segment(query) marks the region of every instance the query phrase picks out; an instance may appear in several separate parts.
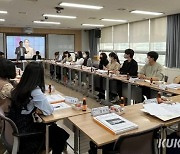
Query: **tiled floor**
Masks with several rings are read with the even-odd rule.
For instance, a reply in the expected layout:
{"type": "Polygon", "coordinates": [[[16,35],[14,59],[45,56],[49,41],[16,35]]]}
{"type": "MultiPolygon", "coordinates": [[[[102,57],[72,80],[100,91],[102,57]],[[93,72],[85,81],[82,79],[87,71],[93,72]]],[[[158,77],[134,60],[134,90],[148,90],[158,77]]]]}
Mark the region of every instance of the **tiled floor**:
{"type": "MultiPolygon", "coordinates": [[[[81,93],[71,89],[56,82],[52,80],[50,80],[47,76],[46,80],[46,84],[49,84],[50,83],[55,86],[55,89],[60,92],[67,96],[77,97],[80,100],[82,100],[85,96],[81,93]]],[[[64,126],[62,121],[59,121],[58,124],[59,125],[65,129],[70,135],[70,137],[68,141],[68,142],[72,147],[73,145],[74,140],[73,136],[74,136],[71,130],[69,130],[65,125],[64,126]]],[[[95,101],[96,100],[88,97],[87,98],[87,104],[89,108],[97,107],[101,105],[99,103],[95,101]]],[[[69,146],[66,153],[63,154],[72,154],[74,153],[70,147],[69,146]]],[[[2,145],[1,144],[0,142],[0,154],[3,154],[4,150],[2,145]]]]}

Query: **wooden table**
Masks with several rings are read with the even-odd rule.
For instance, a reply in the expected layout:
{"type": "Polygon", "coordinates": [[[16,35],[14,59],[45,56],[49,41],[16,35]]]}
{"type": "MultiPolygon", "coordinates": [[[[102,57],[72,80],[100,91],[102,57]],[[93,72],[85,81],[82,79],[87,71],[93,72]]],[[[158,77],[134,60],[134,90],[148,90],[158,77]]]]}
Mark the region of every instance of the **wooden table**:
{"type": "MultiPolygon", "coordinates": [[[[88,71],[84,65],[81,70],[81,68],[78,68],[73,65],[68,65],[60,63],[57,63],[53,61],[45,61],[46,63],[55,65],[56,66],[60,66],[63,70],[63,68],[67,68],[69,69],[69,73],[70,85],[71,83],[71,70],[75,70],[78,71],[79,81],[78,79],[79,83],[78,90],[81,91],[81,75],[83,72],[88,74],[91,75],[92,88],[92,92],[91,93],[93,97],[94,88],[94,84],[93,86],[94,80],[94,76],[97,75],[102,77],[106,79],[106,99],[105,97],[106,102],[109,102],[109,81],[112,80],[118,80],[122,82],[123,83],[127,84],[128,90],[127,96],[128,100],[128,105],[130,105],[131,101],[132,90],[132,86],[148,87],[149,88],[156,91],[160,91],[166,93],[174,94],[176,95],[180,95],[180,90],[170,89],[163,90],[159,88],[159,86],[155,84],[151,84],[147,82],[142,81],[138,81],[133,83],[129,82],[123,75],[111,75],[97,73],[96,71],[91,72],[89,69],[88,71]]],[[[61,75],[62,81],[60,82],[63,82],[63,74],[62,74],[61,75]]],[[[56,74],[56,71],[55,72],[56,74]]],[[[62,73],[62,70],[61,72],[62,73]]]]}
{"type": "Polygon", "coordinates": [[[86,114],[68,118],[73,124],[74,126],[85,134],[99,147],[100,147],[109,143],[111,143],[115,141],[122,135],[139,132],[155,127],[160,126],[162,125],[162,121],[158,120],[158,119],[144,113],[139,109],[142,109],[143,108],[143,104],[138,104],[134,105],[125,107],[125,114],[122,115],[122,118],[123,117],[138,125],[138,129],[133,130],[123,133],[119,135],[114,135],[110,133],[110,132],[99,125],[95,122],[90,114],[86,114]]]}
{"type": "MultiPolygon", "coordinates": [[[[86,114],[92,111],[88,108],[87,111],[77,110],[76,110],[72,108],[68,108],[66,109],[62,109],[56,110],[51,114],[53,115],[46,116],[42,115],[40,116],[42,119],[44,124],[45,122],[46,126],[46,137],[45,141],[46,145],[46,154],[50,153],[49,152],[49,125],[50,127],[49,123],[59,121],[57,120],[61,120],[69,117],[85,114],[86,114]]],[[[60,93],[61,92],[56,91],[51,93],[52,94],[59,94],[64,95],[60,93]]],[[[46,95],[48,94],[47,92],[46,95]]]]}
{"type": "MultiPolygon", "coordinates": [[[[125,113],[121,116],[123,117],[134,123],[138,125],[138,129],[132,130],[118,135],[114,135],[110,133],[110,132],[99,125],[95,122],[90,114],[86,114],[68,118],[79,131],[81,131],[89,137],[97,146],[101,148],[101,146],[111,143],[115,141],[122,135],[128,134],[132,134],[138,132],[144,131],[150,129],[154,127],[161,126],[165,126],[163,130],[162,128],[162,136],[164,139],[165,135],[165,130],[164,130],[166,126],[169,126],[180,122],[180,118],[178,118],[164,122],[157,118],[147,114],[140,110],[141,109],[143,108],[143,104],[141,103],[139,104],[128,106],[125,107],[125,113]]],[[[180,95],[178,98],[173,98],[175,99],[179,99],[180,101],[180,95]]],[[[99,150],[101,151],[97,153],[101,153],[103,151],[99,150]]]]}

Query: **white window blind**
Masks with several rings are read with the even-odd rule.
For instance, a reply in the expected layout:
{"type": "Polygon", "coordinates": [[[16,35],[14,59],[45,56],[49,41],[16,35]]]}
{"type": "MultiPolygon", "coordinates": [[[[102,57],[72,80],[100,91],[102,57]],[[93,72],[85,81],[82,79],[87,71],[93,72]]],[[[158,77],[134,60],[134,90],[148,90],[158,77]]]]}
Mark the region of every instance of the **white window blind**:
{"type": "Polygon", "coordinates": [[[112,33],[112,27],[105,27],[107,28],[102,28],[101,31],[101,37],[100,50],[113,50],[113,46],[112,33]]]}
{"type": "Polygon", "coordinates": [[[150,26],[150,50],[162,52],[165,52],[166,50],[166,37],[167,31],[166,33],[167,29],[167,17],[161,17],[163,18],[159,18],[151,19],[150,26]]]}
{"type": "Polygon", "coordinates": [[[128,37],[128,24],[121,24],[123,25],[118,25],[113,27],[113,38],[114,46],[114,50],[124,50],[128,48],[129,48],[128,37]]]}
{"type": "Polygon", "coordinates": [[[141,21],[132,23],[131,22],[129,26],[130,48],[134,49],[136,51],[149,51],[149,20],[143,20],[145,21],[141,21]]]}

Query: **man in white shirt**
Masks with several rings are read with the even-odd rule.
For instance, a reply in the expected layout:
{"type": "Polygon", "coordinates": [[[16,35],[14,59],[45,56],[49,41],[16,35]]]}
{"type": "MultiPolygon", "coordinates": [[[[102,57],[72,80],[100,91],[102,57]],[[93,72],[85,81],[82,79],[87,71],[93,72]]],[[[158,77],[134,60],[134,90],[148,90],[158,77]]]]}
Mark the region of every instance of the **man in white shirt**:
{"type": "Polygon", "coordinates": [[[19,47],[16,48],[15,53],[17,56],[17,60],[24,60],[25,58],[25,54],[27,53],[25,47],[23,47],[23,43],[21,40],[19,43],[19,47]]]}

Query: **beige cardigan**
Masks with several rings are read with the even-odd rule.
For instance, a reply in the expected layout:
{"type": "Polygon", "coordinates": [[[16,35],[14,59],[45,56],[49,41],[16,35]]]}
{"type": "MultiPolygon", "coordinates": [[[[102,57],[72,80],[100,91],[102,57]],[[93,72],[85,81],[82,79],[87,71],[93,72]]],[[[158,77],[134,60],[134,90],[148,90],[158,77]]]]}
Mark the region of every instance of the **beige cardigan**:
{"type": "Polygon", "coordinates": [[[13,88],[13,86],[6,80],[4,80],[0,78],[0,106],[3,110],[4,112],[8,112],[9,110],[9,109],[11,102],[10,97],[11,99],[11,91],[13,88]]]}

